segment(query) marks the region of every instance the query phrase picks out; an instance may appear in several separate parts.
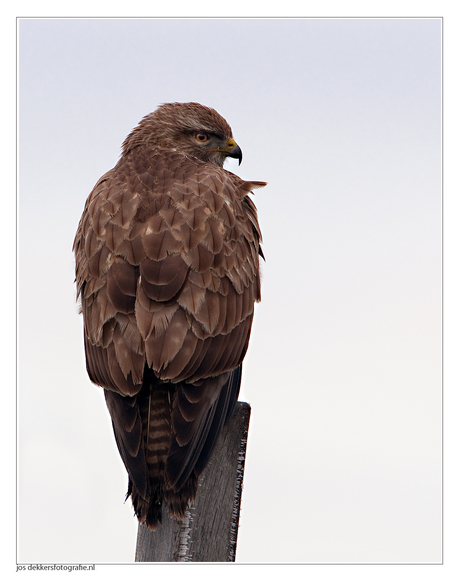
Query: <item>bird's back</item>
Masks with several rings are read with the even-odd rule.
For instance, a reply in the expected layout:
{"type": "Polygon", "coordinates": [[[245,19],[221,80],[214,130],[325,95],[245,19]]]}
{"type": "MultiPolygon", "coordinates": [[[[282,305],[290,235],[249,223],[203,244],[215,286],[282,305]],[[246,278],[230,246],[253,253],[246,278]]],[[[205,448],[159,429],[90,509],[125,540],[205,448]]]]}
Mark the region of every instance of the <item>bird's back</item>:
{"type": "Polygon", "coordinates": [[[255,208],[247,193],[264,183],[246,182],[219,167],[178,152],[139,146],[124,154],[117,165],[100,179],[88,198],[75,240],[77,286],[83,315],[87,370],[92,381],[104,388],[119,451],[129,475],[129,490],[138,519],[153,529],[158,524],[163,500],[168,505],[172,516],[182,518],[188,502],[195,497],[198,476],[205,466],[221,428],[236,402],[241,379],[241,364],[247,349],[255,303],[260,297],[259,255],[260,235],[255,208]]]}

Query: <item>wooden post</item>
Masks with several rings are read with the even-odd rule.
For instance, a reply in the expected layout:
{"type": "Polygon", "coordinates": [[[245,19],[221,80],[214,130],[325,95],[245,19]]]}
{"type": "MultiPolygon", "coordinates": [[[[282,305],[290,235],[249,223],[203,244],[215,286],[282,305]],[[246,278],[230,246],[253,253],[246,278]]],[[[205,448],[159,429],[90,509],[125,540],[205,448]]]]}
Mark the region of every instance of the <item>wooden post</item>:
{"type": "Polygon", "coordinates": [[[155,532],[139,524],[136,553],[136,562],[162,562],[181,561],[212,562],[235,561],[247,437],[251,407],[247,403],[237,402],[233,415],[226,426],[222,430],[210,460],[199,480],[197,499],[187,510],[185,519],[181,522],[171,519],[163,506],[162,523],[155,532]]]}

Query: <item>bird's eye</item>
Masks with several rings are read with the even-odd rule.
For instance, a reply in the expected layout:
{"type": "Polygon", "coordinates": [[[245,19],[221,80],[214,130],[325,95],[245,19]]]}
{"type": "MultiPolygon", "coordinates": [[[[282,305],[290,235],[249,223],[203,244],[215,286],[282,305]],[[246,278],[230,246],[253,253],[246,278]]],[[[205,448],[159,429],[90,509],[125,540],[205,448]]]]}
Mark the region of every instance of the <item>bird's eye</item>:
{"type": "Polygon", "coordinates": [[[208,141],[209,137],[208,134],[200,132],[196,134],[196,140],[203,143],[207,141],[208,141]]]}

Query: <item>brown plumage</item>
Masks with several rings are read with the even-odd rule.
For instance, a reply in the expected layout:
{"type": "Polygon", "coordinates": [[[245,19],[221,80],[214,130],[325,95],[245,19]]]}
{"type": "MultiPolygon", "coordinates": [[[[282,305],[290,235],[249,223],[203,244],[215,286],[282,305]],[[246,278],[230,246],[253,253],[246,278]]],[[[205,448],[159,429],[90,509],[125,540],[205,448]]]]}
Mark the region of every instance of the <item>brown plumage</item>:
{"type": "Polygon", "coordinates": [[[193,102],[165,104],[142,120],[124,142],[120,161],[97,182],[86,203],[74,242],[77,290],[84,319],[84,342],[89,379],[104,388],[118,448],[129,475],[128,493],[140,522],[154,530],[161,519],[161,503],[168,505],[170,517],[182,518],[197,489],[197,479],[206,464],[222,426],[229,417],[238,396],[242,363],[248,344],[255,302],[260,300],[259,256],[261,236],[255,207],[248,195],[252,189],[267,185],[263,182],[247,182],[222,168],[226,157],[242,158],[241,150],[233,139],[230,126],[216,111],[193,102]]]}

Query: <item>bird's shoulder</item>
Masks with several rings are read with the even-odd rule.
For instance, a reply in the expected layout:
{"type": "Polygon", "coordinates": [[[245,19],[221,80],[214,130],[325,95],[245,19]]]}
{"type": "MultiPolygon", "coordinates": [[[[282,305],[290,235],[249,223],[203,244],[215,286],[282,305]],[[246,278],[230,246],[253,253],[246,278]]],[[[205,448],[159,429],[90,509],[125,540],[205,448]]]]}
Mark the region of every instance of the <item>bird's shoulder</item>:
{"type": "Polygon", "coordinates": [[[202,242],[205,248],[201,254],[209,254],[208,258],[220,251],[223,242],[231,243],[242,236],[252,240],[254,227],[257,223],[254,205],[246,199],[251,189],[265,185],[261,182],[246,182],[234,174],[210,163],[192,158],[179,152],[137,148],[121,158],[114,168],[101,177],[88,198],[79,231],[80,235],[95,239],[86,243],[91,254],[91,247],[98,245],[96,241],[103,241],[110,251],[125,255],[130,263],[137,264],[146,256],[155,260],[161,259],[174,252],[197,253],[193,250],[202,242]]]}

